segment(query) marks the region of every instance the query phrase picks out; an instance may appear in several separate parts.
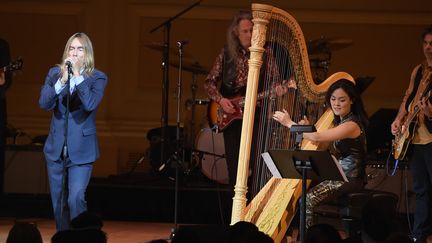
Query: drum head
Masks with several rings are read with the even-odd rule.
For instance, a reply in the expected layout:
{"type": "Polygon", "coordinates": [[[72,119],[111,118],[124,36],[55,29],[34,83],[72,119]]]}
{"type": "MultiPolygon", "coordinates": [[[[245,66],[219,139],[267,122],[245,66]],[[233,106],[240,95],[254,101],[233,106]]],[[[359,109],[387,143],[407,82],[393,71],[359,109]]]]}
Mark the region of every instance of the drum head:
{"type": "Polygon", "coordinates": [[[201,170],[204,175],[210,179],[218,182],[222,184],[228,184],[229,180],[227,166],[225,156],[224,142],[222,133],[215,133],[209,128],[203,128],[199,133],[197,137],[196,148],[200,154],[201,170]]]}

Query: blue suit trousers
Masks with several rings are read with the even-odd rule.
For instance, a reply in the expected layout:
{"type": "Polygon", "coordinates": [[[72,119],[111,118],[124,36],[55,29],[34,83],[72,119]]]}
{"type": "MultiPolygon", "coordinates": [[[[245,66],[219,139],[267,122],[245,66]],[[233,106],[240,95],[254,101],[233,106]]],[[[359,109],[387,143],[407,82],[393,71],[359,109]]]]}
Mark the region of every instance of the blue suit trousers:
{"type": "Polygon", "coordinates": [[[47,161],[47,168],[50,186],[51,196],[54,216],[57,230],[59,231],[69,229],[70,221],[83,212],[87,210],[87,203],[85,199],[85,193],[90,179],[93,166],[93,163],[82,164],[80,165],[74,164],[68,159],[65,160],[47,161]],[[64,177],[66,181],[62,181],[64,177]]]}

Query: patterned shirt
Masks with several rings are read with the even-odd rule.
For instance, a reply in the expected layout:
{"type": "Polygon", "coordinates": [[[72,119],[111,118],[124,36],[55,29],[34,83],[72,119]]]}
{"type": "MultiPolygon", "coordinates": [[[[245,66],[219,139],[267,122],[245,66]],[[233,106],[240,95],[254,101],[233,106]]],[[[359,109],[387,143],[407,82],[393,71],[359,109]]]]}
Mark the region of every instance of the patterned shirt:
{"type": "MultiPolygon", "coordinates": [[[[223,97],[218,89],[219,83],[222,80],[224,60],[224,48],[222,48],[210,72],[206,78],[204,85],[204,89],[212,100],[219,102],[223,97]]],[[[235,59],[236,69],[236,78],[232,87],[236,90],[246,86],[247,82],[248,72],[248,68],[249,52],[242,48],[239,52],[236,61],[235,59]]],[[[265,52],[267,56],[268,60],[267,71],[271,73],[270,77],[274,77],[278,79],[277,82],[280,82],[279,73],[276,63],[273,57],[272,51],[270,48],[266,48],[265,52]]]]}

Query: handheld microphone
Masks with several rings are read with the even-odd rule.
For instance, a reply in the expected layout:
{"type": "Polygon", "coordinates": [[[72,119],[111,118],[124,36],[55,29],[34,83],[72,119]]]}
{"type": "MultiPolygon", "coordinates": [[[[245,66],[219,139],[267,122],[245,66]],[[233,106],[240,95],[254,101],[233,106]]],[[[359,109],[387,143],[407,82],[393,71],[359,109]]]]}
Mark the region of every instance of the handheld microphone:
{"type": "Polygon", "coordinates": [[[72,64],[70,61],[66,61],[65,64],[66,65],[68,69],[68,73],[71,73],[72,75],[73,71],[72,64]]]}

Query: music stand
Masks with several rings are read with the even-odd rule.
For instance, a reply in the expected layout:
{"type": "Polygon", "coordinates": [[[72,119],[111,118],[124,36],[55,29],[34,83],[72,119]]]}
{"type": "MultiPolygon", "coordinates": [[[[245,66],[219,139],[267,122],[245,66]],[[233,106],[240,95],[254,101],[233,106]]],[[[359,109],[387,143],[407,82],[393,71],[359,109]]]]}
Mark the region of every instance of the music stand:
{"type": "Polygon", "coordinates": [[[309,179],[321,181],[327,180],[348,181],[338,161],[335,160],[328,151],[304,150],[269,150],[268,152],[261,154],[271,173],[277,178],[281,178],[302,179],[302,186],[300,212],[300,238],[302,243],[304,243],[305,236],[306,216],[306,179],[309,179]]]}

